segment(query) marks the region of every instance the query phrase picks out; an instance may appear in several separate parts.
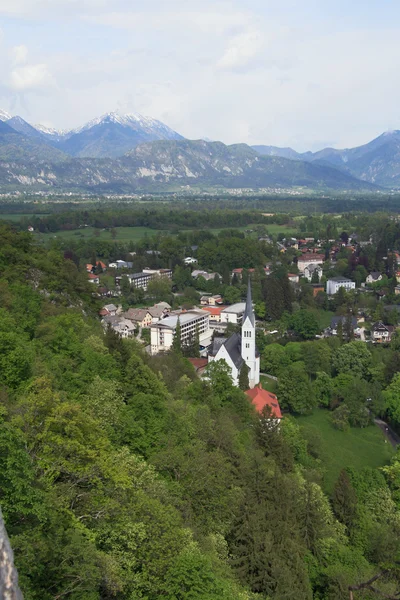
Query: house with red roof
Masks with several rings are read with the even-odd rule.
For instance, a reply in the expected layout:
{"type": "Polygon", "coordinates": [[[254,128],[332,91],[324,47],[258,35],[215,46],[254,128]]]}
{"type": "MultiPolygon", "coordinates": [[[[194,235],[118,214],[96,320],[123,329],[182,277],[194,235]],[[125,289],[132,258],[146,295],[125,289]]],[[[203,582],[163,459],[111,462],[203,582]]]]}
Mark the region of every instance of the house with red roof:
{"type": "Polygon", "coordinates": [[[273,418],[279,422],[282,418],[282,415],[277,396],[268,391],[263,389],[260,384],[254,388],[246,391],[246,394],[251,400],[258,413],[262,413],[263,409],[267,406],[271,409],[271,418],[273,418]]]}

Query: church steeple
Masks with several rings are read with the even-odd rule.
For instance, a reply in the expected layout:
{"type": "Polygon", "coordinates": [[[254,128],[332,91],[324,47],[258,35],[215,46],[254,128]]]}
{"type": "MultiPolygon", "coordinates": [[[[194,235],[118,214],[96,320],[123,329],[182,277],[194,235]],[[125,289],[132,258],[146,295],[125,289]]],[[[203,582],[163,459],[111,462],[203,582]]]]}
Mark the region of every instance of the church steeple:
{"type": "Polygon", "coordinates": [[[245,323],[247,317],[250,321],[253,327],[255,326],[255,318],[253,308],[252,299],[251,284],[250,275],[248,278],[248,286],[246,302],[245,311],[243,317],[243,323],[245,323]]]}

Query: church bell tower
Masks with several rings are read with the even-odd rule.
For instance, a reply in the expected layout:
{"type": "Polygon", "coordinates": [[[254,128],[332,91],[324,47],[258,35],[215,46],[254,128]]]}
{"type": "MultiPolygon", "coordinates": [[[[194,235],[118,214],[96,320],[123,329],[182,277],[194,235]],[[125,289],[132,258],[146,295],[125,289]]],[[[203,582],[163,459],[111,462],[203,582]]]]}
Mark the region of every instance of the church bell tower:
{"type": "Polygon", "coordinates": [[[250,277],[249,275],[248,283],[248,287],[245,310],[243,317],[241,337],[241,355],[249,369],[249,380],[250,388],[254,388],[260,382],[260,360],[256,348],[256,338],[255,317],[253,309],[250,277]]]}

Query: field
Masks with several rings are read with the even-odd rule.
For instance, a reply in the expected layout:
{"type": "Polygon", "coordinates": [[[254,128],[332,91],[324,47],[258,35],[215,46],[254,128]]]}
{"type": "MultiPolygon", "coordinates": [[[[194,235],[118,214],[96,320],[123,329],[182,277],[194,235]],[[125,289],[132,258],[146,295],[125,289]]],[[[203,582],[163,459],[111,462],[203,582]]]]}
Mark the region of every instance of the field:
{"type": "MultiPolygon", "coordinates": [[[[41,234],[37,236],[43,241],[51,239],[84,239],[92,238],[96,234],[100,239],[112,241],[113,238],[110,230],[96,230],[92,227],[83,227],[79,229],[58,231],[53,233],[41,234]]],[[[168,230],[158,230],[145,227],[115,227],[116,234],[115,241],[123,243],[136,242],[147,236],[150,237],[158,235],[176,235],[177,229],[172,232],[168,230]]],[[[290,235],[295,233],[295,229],[282,225],[274,224],[266,227],[270,235],[274,235],[281,233],[285,235],[290,235]]],[[[249,225],[247,226],[232,228],[244,232],[253,228],[256,225],[249,225]]],[[[221,228],[208,228],[208,230],[215,235],[224,230],[221,228]]],[[[12,215],[0,215],[0,218],[8,218],[12,215]]],[[[193,230],[183,229],[182,232],[188,232],[193,230]]],[[[255,236],[257,234],[253,233],[249,235],[255,236]]]]}
{"type": "Polygon", "coordinates": [[[335,429],[330,422],[330,414],[328,410],[319,409],[314,411],[312,415],[299,417],[297,421],[304,429],[306,433],[319,434],[321,441],[321,459],[326,470],[323,483],[323,487],[327,493],[331,493],[341,469],[345,467],[352,467],[360,471],[363,467],[378,468],[388,463],[395,452],[390,443],[386,441],[382,431],[376,426],[372,425],[364,429],[352,428],[346,432],[335,429]]]}
{"type": "Polygon", "coordinates": [[[28,213],[0,213],[0,220],[3,220],[15,222],[19,222],[22,218],[26,218],[28,219],[33,217],[34,216],[39,217],[44,216],[48,213],[34,213],[36,214],[28,213]]]}

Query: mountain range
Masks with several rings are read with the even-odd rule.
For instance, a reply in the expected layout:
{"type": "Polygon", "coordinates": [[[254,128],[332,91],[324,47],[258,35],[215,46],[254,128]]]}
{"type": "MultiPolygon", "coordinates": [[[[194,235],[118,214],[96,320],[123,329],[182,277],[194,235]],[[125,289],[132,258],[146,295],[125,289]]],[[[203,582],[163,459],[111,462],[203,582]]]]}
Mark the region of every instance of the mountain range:
{"type": "Polygon", "coordinates": [[[161,191],[181,189],[186,185],[196,189],[225,188],[306,188],[321,191],[328,189],[346,191],[378,190],[379,186],[400,187],[400,132],[387,133],[362,147],[346,150],[327,149],[314,153],[298,153],[292,149],[269,146],[249,146],[245,144],[226,145],[220,142],[196,141],[188,140],[158,120],[136,114],[109,113],[93,120],[76,129],[68,131],[51,129],[40,125],[32,125],[23,119],[0,110],[0,185],[5,189],[23,186],[36,190],[53,188],[60,190],[127,193],[142,191],[161,191]]]}
{"type": "Polygon", "coordinates": [[[346,149],[325,148],[316,152],[299,153],[291,148],[281,148],[274,146],[251,146],[259,153],[266,156],[275,156],[282,157],[319,164],[330,165],[359,179],[373,183],[383,187],[400,188],[400,130],[386,132],[368,143],[358,147],[346,149]]]}

